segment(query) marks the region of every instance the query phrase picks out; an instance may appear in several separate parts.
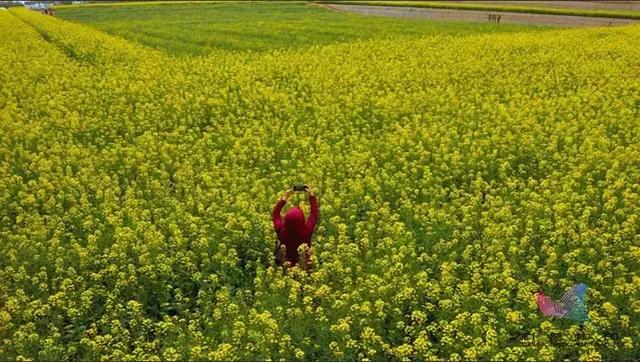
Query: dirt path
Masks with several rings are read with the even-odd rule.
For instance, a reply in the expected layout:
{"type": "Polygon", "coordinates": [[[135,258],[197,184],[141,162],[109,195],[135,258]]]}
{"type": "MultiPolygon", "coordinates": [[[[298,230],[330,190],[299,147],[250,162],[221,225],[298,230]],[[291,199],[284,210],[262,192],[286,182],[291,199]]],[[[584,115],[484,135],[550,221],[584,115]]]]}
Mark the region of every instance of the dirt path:
{"type": "Polygon", "coordinates": [[[511,5],[533,7],[557,8],[591,10],[619,10],[640,11],[640,1],[525,1],[521,0],[515,1],[480,1],[464,0],[458,2],[463,3],[482,5],[511,5]]]}
{"type": "Polygon", "coordinates": [[[404,7],[395,7],[360,5],[330,4],[323,4],[327,8],[340,11],[351,12],[366,15],[389,16],[393,17],[416,18],[435,20],[469,21],[476,22],[493,22],[517,24],[534,24],[556,26],[605,26],[620,25],[634,23],[640,23],[640,20],[612,18],[541,14],[537,14],[475,10],[436,9],[428,8],[404,7]]]}

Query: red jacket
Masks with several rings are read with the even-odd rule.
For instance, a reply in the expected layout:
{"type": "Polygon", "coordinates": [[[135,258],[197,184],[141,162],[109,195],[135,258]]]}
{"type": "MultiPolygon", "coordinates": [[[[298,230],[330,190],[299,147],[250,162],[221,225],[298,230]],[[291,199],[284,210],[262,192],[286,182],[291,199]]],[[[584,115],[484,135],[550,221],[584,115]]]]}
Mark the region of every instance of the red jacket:
{"type": "Polygon", "coordinates": [[[286,246],[286,261],[290,262],[292,266],[297,264],[298,260],[298,255],[297,248],[303,243],[307,243],[310,248],[311,244],[311,238],[318,219],[318,209],[317,200],[315,195],[309,197],[311,211],[308,219],[305,223],[304,215],[302,211],[299,207],[295,207],[289,210],[286,214],[283,221],[280,214],[282,209],[287,201],[280,199],[273,209],[272,216],[273,223],[278,239],[282,245],[286,246]]]}

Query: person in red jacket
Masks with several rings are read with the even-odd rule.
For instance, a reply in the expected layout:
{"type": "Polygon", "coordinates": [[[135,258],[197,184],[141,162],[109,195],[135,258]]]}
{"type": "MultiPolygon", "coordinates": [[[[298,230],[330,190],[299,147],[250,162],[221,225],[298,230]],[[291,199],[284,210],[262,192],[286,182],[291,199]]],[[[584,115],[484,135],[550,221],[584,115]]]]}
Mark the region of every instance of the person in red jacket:
{"type": "MultiPolygon", "coordinates": [[[[283,221],[280,214],[283,207],[295,191],[291,189],[287,190],[275,206],[272,212],[272,219],[278,240],[275,251],[277,264],[282,265],[288,261],[293,266],[298,265],[298,247],[304,243],[311,247],[311,238],[318,219],[318,206],[315,193],[306,185],[304,191],[309,194],[310,209],[311,207],[309,218],[305,221],[304,213],[298,206],[291,208],[286,214],[283,221]]],[[[311,267],[310,255],[307,251],[305,254],[306,263],[302,266],[306,269],[311,267]]]]}

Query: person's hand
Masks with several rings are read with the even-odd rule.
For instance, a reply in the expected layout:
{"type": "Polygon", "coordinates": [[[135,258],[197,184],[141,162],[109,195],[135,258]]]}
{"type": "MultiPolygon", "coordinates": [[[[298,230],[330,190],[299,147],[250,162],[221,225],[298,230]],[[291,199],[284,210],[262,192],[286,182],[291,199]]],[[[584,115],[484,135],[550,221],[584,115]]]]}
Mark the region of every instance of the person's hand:
{"type": "Polygon", "coordinates": [[[305,185],[305,191],[311,196],[315,196],[315,193],[313,191],[310,187],[311,186],[305,185]]]}
{"type": "Polygon", "coordinates": [[[282,201],[283,200],[286,202],[290,199],[294,192],[292,189],[286,190],[282,197],[282,201]]]}

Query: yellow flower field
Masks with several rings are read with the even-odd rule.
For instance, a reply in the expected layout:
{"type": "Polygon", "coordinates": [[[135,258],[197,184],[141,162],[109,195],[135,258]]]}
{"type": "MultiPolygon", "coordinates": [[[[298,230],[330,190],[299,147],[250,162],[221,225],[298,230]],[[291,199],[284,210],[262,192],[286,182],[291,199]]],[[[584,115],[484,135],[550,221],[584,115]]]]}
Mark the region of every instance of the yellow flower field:
{"type": "Polygon", "coordinates": [[[640,354],[640,26],[457,36],[447,35],[360,41],[252,54],[219,51],[199,57],[176,57],[87,27],[22,9],[0,12],[0,287],[0,360],[158,360],[165,359],[410,360],[638,359],[640,354]],[[320,219],[313,240],[317,268],[310,274],[294,269],[285,275],[272,262],[275,235],[269,213],[282,191],[299,181],[311,184],[319,197],[320,219]],[[540,288],[555,298],[576,283],[588,284],[589,324],[545,317],[538,311],[534,294],[540,288]]]}

